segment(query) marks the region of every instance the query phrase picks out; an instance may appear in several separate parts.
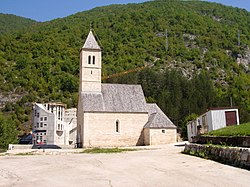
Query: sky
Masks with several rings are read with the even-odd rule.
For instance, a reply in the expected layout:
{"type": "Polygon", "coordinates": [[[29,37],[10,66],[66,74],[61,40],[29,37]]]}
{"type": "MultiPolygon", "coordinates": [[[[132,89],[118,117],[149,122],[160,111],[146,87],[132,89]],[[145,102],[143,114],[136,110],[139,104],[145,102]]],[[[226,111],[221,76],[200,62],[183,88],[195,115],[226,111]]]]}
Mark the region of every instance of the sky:
{"type": "MultiPolygon", "coordinates": [[[[54,19],[68,16],[76,13],[94,8],[99,6],[103,6],[112,4],[116,4],[139,3],[144,2],[147,0],[0,0],[0,13],[11,14],[28,18],[38,21],[48,21],[54,19]]],[[[205,1],[216,2],[226,5],[247,9],[250,13],[250,0],[207,0],[205,1]]]]}

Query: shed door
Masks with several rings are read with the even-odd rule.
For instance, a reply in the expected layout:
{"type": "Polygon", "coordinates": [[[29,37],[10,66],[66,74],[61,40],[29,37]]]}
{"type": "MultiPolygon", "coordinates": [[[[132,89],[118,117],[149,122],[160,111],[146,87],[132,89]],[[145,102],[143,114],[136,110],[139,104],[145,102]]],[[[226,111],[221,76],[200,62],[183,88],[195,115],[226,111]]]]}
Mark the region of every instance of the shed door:
{"type": "Polygon", "coordinates": [[[227,111],[229,112],[225,112],[226,120],[226,126],[236,125],[237,124],[236,119],[236,111],[227,111]]]}

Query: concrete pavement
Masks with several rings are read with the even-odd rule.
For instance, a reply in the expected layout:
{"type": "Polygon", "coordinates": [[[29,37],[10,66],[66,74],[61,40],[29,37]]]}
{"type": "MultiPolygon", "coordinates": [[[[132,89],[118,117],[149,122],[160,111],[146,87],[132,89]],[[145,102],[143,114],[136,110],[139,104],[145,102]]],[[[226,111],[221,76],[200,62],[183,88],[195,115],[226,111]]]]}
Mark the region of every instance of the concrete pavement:
{"type": "Polygon", "coordinates": [[[171,145],[152,147],[157,149],[111,154],[95,154],[45,155],[23,156],[0,156],[0,187],[17,186],[33,186],[54,187],[69,186],[100,187],[104,186],[121,187],[169,187],[201,186],[204,187],[212,186],[225,187],[237,186],[247,187],[250,183],[250,172],[246,170],[241,169],[221,164],[216,162],[182,154],[180,153],[184,147],[171,145]]]}

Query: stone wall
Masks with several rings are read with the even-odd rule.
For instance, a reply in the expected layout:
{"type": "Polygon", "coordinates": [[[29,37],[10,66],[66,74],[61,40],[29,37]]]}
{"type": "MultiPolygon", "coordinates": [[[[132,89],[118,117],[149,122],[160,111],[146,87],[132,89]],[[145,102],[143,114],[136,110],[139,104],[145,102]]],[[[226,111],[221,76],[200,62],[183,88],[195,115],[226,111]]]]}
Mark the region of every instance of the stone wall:
{"type": "Polygon", "coordinates": [[[107,147],[126,146],[144,145],[143,132],[143,128],[148,120],[148,114],[146,113],[89,113],[85,112],[84,115],[84,130],[82,130],[83,134],[83,147],[107,147]],[[116,132],[116,121],[119,121],[119,132],[116,132]]]}
{"type": "Polygon", "coordinates": [[[209,159],[217,161],[231,165],[243,168],[250,170],[250,148],[240,148],[228,147],[224,147],[212,145],[208,145],[190,144],[186,144],[185,146],[184,153],[209,159]]]}
{"type": "Polygon", "coordinates": [[[250,136],[238,136],[230,137],[206,136],[197,136],[192,138],[192,143],[206,144],[211,143],[211,144],[224,145],[232,146],[243,147],[250,147],[250,136]]]}
{"type": "Polygon", "coordinates": [[[75,145],[58,145],[60,146],[52,144],[35,145],[29,144],[30,145],[20,144],[9,144],[8,149],[9,150],[18,150],[33,149],[71,149],[75,148],[75,145]]]}
{"type": "Polygon", "coordinates": [[[32,144],[28,145],[18,144],[9,144],[8,149],[8,150],[21,149],[32,149],[33,145],[32,144]]]}
{"type": "Polygon", "coordinates": [[[159,145],[164,144],[175,143],[177,140],[177,130],[175,129],[151,129],[147,128],[145,129],[144,130],[144,141],[145,145],[159,145]]]}

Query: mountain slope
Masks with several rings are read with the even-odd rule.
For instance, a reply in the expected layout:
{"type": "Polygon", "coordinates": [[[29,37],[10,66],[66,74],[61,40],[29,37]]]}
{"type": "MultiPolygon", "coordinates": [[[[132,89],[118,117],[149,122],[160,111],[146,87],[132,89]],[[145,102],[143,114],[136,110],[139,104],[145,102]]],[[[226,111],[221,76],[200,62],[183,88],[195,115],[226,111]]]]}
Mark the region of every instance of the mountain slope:
{"type": "Polygon", "coordinates": [[[185,116],[194,112],[201,113],[209,107],[229,105],[230,96],[233,100],[233,104],[240,106],[243,121],[249,121],[250,104],[249,91],[250,82],[248,53],[250,44],[250,13],[241,9],[223,6],[216,3],[183,1],[153,1],[140,4],[116,5],[96,8],[92,10],[79,13],[68,17],[30,26],[24,31],[19,31],[13,34],[0,36],[0,73],[1,89],[0,99],[6,107],[4,111],[15,111],[18,119],[22,124],[29,119],[29,108],[22,107],[30,102],[49,101],[61,101],[66,103],[70,106],[75,106],[77,102],[79,64],[79,50],[82,46],[90,28],[90,23],[98,36],[103,52],[103,76],[121,72],[141,66],[148,65],[150,69],[114,79],[107,82],[134,83],[142,84],[148,101],[157,102],[166,113],[177,123],[181,122],[185,116]],[[168,50],[165,49],[165,37],[156,36],[160,32],[165,32],[166,28],[168,32],[168,50]],[[17,105],[10,104],[19,100],[17,105]],[[170,68],[178,71],[169,72],[170,68]],[[213,86],[209,82],[213,80],[213,86]]]}
{"type": "Polygon", "coordinates": [[[4,14],[0,13],[0,34],[11,32],[17,31],[23,29],[32,25],[37,22],[35,21],[30,19],[17,16],[10,14],[4,14]]]}

